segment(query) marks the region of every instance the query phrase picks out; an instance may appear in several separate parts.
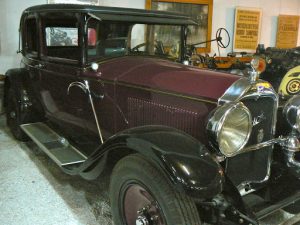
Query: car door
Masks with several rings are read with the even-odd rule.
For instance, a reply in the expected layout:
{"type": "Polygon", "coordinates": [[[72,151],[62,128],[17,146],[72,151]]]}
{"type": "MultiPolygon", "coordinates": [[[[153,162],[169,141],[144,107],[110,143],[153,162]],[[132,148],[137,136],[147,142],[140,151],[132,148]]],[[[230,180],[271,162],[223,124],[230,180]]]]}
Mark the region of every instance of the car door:
{"type": "Polygon", "coordinates": [[[93,150],[115,131],[113,121],[115,107],[113,107],[113,88],[107,88],[99,78],[99,74],[91,69],[90,66],[83,66],[84,45],[83,34],[81,27],[81,18],[80,14],[59,15],[55,13],[41,15],[41,31],[43,38],[42,62],[40,66],[40,70],[39,89],[41,101],[45,110],[46,116],[59,130],[66,137],[81,148],[93,150]]]}
{"type": "Polygon", "coordinates": [[[79,136],[83,136],[88,135],[90,128],[94,127],[93,114],[88,95],[86,91],[76,84],[82,83],[85,81],[81,78],[82,66],[81,60],[82,56],[81,48],[82,49],[80,30],[80,15],[75,13],[71,14],[45,13],[41,15],[41,30],[43,46],[42,51],[42,61],[39,66],[40,71],[39,86],[39,95],[45,111],[46,117],[66,136],[74,139],[79,136]]]}

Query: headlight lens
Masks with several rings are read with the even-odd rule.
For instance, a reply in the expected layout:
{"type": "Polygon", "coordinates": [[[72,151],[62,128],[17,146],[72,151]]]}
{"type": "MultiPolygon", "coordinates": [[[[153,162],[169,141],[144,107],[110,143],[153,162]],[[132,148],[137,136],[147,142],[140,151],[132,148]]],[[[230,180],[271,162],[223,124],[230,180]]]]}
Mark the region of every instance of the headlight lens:
{"type": "Polygon", "coordinates": [[[217,109],[212,116],[209,121],[208,126],[208,130],[211,135],[212,133],[212,138],[220,151],[225,156],[229,157],[233,156],[237,154],[241,151],[248,141],[251,133],[252,127],[252,120],[250,112],[248,108],[244,104],[240,102],[241,103],[229,103],[222,106],[217,109]]]}
{"type": "Polygon", "coordinates": [[[296,131],[300,132],[300,96],[296,95],[289,99],[288,102],[285,104],[283,112],[285,117],[287,120],[287,121],[292,128],[298,130],[296,131]]]}

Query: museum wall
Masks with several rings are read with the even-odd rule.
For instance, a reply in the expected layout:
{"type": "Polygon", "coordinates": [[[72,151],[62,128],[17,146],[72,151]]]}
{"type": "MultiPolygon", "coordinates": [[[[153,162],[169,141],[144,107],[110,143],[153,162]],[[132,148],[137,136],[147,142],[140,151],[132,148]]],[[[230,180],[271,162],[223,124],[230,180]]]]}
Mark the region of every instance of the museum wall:
{"type": "Polygon", "coordinates": [[[20,18],[22,11],[26,8],[33,5],[43,4],[47,2],[46,0],[28,0],[24,1],[16,0],[0,0],[0,74],[4,74],[7,69],[15,67],[19,67],[20,64],[21,54],[17,54],[16,52],[18,49],[18,30],[20,18]]]}
{"type": "MultiPolygon", "coordinates": [[[[233,37],[234,25],[235,8],[238,6],[260,8],[262,9],[261,34],[260,39],[260,43],[265,45],[265,47],[274,47],[276,42],[277,20],[279,14],[296,15],[300,15],[300,0],[240,0],[214,0],[213,16],[212,21],[213,24],[212,29],[212,35],[215,36],[216,30],[220,27],[224,27],[229,31],[230,37],[233,37]]],[[[227,49],[221,51],[221,55],[225,55],[227,53],[232,51],[232,41],[230,45],[227,49]]],[[[212,50],[211,54],[217,52],[217,47],[215,43],[212,43],[212,50]]],[[[300,33],[298,36],[298,42],[297,46],[300,46],[300,33]]]]}
{"type": "MultiPolygon", "coordinates": [[[[227,28],[232,38],[234,25],[234,11],[237,6],[262,8],[262,22],[260,43],[264,44],[266,47],[275,45],[277,24],[277,17],[279,14],[300,15],[300,0],[218,0],[214,0],[212,28],[212,37],[214,37],[216,30],[220,27],[227,28]]],[[[19,66],[20,58],[20,54],[16,54],[18,46],[18,26],[21,13],[25,8],[34,5],[46,3],[48,0],[28,0],[24,1],[14,0],[1,0],[0,5],[0,74],[4,74],[8,68],[17,67],[19,66]]],[[[145,7],[145,0],[100,0],[101,5],[122,7],[143,8],[145,7]]],[[[232,44],[226,49],[221,51],[221,55],[224,55],[228,52],[232,52],[232,44]]],[[[211,55],[218,51],[217,50],[216,43],[212,43],[212,50],[211,55]]],[[[298,46],[300,46],[300,35],[298,38],[298,46]]]]}

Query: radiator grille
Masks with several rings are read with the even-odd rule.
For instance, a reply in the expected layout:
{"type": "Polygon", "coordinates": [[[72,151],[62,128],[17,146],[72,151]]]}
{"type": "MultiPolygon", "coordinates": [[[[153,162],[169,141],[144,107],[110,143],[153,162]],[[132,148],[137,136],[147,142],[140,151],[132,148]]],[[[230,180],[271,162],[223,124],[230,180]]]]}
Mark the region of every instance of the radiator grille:
{"type": "Polygon", "coordinates": [[[133,98],[128,98],[128,120],[131,127],[147,125],[163,125],[173,127],[184,131],[196,137],[199,132],[198,113],[184,109],[156,102],[139,99],[133,98]]]}
{"type": "MultiPolygon", "coordinates": [[[[264,179],[268,174],[270,157],[272,153],[272,145],[252,152],[244,153],[228,159],[226,170],[227,173],[233,182],[237,185],[245,181],[260,181],[264,179]]],[[[272,129],[272,123],[274,115],[274,100],[270,97],[260,97],[258,100],[254,99],[245,99],[241,101],[249,108],[253,119],[263,115],[264,119],[258,124],[253,126],[251,135],[249,140],[246,146],[252,145],[269,140],[273,138],[272,129]],[[258,138],[263,132],[263,139],[259,141],[258,138]]]]}
{"type": "Polygon", "coordinates": [[[243,100],[243,103],[248,107],[251,112],[252,117],[253,119],[263,115],[263,120],[258,124],[253,126],[251,135],[249,141],[247,145],[251,145],[256,144],[258,143],[257,138],[258,133],[262,128],[264,132],[264,137],[262,141],[270,140],[273,136],[272,131],[272,122],[274,114],[274,101],[272,98],[268,97],[263,97],[256,101],[252,99],[243,100]]]}

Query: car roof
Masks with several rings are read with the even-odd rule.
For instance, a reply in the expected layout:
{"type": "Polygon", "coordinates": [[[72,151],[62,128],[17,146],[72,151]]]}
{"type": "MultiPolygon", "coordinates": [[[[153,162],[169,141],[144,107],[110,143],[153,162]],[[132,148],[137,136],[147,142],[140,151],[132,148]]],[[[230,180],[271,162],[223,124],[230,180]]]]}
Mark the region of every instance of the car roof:
{"type": "Polygon", "coordinates": [[[157,24],[197,25],[197,22],[186,15],[181,13],[173,12],[162,11],[148,10],[128,8],[110,7],[98,6],[90,5],[68,4],[44,4],[30,7],[24,10],[23,14],[32,13],[45,13],[49,12],[64,13],[70,12],[85,13],[100,19],[101,20],[119,21],[128,22],[144,23],[157,24]]]}

